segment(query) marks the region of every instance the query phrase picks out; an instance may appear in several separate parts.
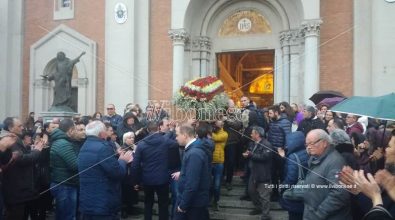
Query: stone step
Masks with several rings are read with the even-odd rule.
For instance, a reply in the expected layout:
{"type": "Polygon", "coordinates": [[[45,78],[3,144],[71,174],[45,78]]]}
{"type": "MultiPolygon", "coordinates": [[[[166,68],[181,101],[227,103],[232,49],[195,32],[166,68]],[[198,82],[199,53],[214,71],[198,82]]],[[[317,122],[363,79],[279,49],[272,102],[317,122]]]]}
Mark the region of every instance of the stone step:
{"type": "MultiPolygon", "coordinates": [[[[253,203],[251,201],[247,201],[236,199],[231,199],[222,197],[218,203],[220,207],[231,208],[237,208],[252,209],[255,207],[253,203]]],[[[270,202],[270,209],[273,210],[282,210],[282,209],[278,202],[270,202]]]]}
{"type": "MultiPolygon", "coordinates": [[[[219,211],[213,211],[209,206],[210,219],[215,220],[215,219],[222,220],[224,219],[229,220],[235,219],[233,220],[247,220],[251,219],[252,220],[259,219],[260,215],[249,215],[249,212],[255,208],[251,202],[245,201],[241,201],[240,206],[236,207],[229,207],[220,202],[219,203],[219,211]]],[[[271,213],[272,220],[284,220],[288,219],[288,215],[286,211],[282,210],[278,204],[271,202],[271,209],[270,213],[271,213]]],[[[155,203],[153,207],[153,219],[157,219],[158,211],[158,205],[155,203]]],[[[144,202],[140,202],[135,206],[141,209],[144,209],[144,202]]],[[[135,219],[144,219],[143,215],[139,215],[137,216],[131,216],[135,219]]],[[[126,219],[132,219],[131,217],[126,219]]]]}
{"type": "MultiPolygon", "coordinates": [[[[218,201],[219,207],[230,209],[232,208],[239,209],[253,209],[255,208],[254,204],[250,201],[246,201],[237,199],[220,199],[219,203],[218,201]]],[[[283,210],[279,203],[277,202],[270,202],[270,209],[273,210],[283,210]]],[[[139,208],[144,208],[144,203],[145,202],[141,201],[137,204],[139,204],[142,206],[139,208]]],[[[154,207],[156,210],[157,204],[157,203],[154,203],[154,207]]]]}
{"type": "MultiPolygon", "coordinates": [[[[239,199],[239,195],[233,196],[225,196],[221,195],[219,203],[220,207],[233,208],[244,208],[253,209],[254,207],[253,203],[250,201],[241,200],[239,199]]],[[[282,209],[278,202],[271,202],[271,210],[280,210],[282,209]]],[[[143,193],[139,193],[139,200],[143,205],[144,199],[144,195],[143,193]]],[[[155,195],[155,206],[157,203],[157,199],[155,195]]]]}
{"type": "Polygon", "coordinates": [[[236,186],[233,186],[232,190],[227,190],[225,186],[221,186],[221,196],[239,196],[239,197],[245,194],[245,186],[240,187],[236,186]]]}
{"type": "MultiPolygon", "coordinates": [[[[239,214],[239,210],[233,209],[221,209],[217,212],[210,212],[210,219],[213,220],[259,220],[261,216],[259,215],[251,215],[247,214],[252,210],[245,210],[240,212],[239,214]]],[[[285,211],[274,210],[270,211],[271,220],[287,220],[288,218],[288,213],[285,211]]]]}
{"type": "MultiPolygon", "coordinates": [[[[230,197],[221,197],[219,202],[218,203],[220,207],[229,208],[237,208],[252,209],[255,207],[251,201],[240,200],[237,196],[236,198],[230,197]]],[[[282,209],[278,202],[270,202],[270,209],[273,210],[282,210],[282,209]]],[[[140,201],[139,204],[142,204],[142,208],[144,208],[144,203],[143,196],[141,196],[139,200],[140,201]]],[[[158,206],[157,205],[157,200],[155,200],[154,207],[158,206]]]]}
{"type": "MultiPolygon", "coordinates": [[[[233,187],[233,189],[232,190],[228,190],[223,186],[221,186],[221,197],[233,197],[238,198],[243,195],[245,194],[245,187],[233,187]]],[[[139,201],[143,201],[144,197],[144,193],[145,192],[141,191],[139,193],[139,201]]],[[[157,201],[157,198],[155,193],[155,201],[157,201]]]]}
{"type": "Polygon", "coordinates": [[[238,176],[234,176],[232,180],[232,185],[235,186],[245,186],[246,183],[245,183],[243,179],[242,179],[238,176]]]}
{"type": "MultiPolygon", "coordinates": [[[[221,195],[219,203],[219,211],[213,211],[209,206],[210,215],[210,219],[215,220],[256,220],[260,219],[260,215],[249,215],[249,212],[253,210],[255,207],[251,201],[239,200],[240,196],[244,195],[245,189],[245,183],[239,176],[235,176],[232,183],[232,190],[227,190],[225,184],[222,184],[221,189],[221,195]]],[[[288,215],[286,211],[282,209],[278,202],[270,202],[271,216],[273,220],[284,220],[288,219],[288,215]]],[[[139,196],[139,201],[137,207],[144,209],[144,193],[140,191],[139,196]]],[[[154,215],[153,219],[155,220],[158,219],[158,210],[157,199],[155,195],[155,202],[153,210],[154,215]]],[[[143,215],[139,216],[133,216],[133,219],[144,219],[143,215]]]]}

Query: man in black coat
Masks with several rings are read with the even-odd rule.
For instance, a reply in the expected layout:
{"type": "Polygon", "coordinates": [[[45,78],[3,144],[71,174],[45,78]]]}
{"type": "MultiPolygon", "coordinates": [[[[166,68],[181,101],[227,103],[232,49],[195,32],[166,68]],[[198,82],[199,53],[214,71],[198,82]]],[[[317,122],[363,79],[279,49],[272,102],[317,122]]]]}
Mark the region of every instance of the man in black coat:
{"type": "Polygon", "coordinates": [[[4,199],[6,211],[6,219],[18,220],[27,218],[26,214],[29,213],[34,205],[32,201],[38,197],[38,189],[36,185],[35,170],[35,166],[39,159],[40,153],[44,146],[44,142],[35,143],[31,150],[24,145],[21,139],[23,128],[23,124],[18,118],[12,117],[7,117],[4,121],[4,129],[3,134],[11,133],[17,136],[16,142],[12,145],[11,150],[13,155],[9,163],[3,168],[3,185],[4,199]]]}
{"type": "Polygon", "coordinates": [[[306,137],[309,132],[310,131],[314,129],[320,129],[325,130],[326,127],[322,120],[317,117],[316,116],[316,110],[315,108],[311,106],[307,106],[303,112],[304,118],[299,125],[297,129],[297,131],[302,131],[306,137]]]}
{"type": "Polygon", "coordinates": [[[273,149],[271,145],[264,137],[265,133],[263,128],[256,126],[252,128],[251,137],[254,142],[254,145],[251,151],[244,152],[244,156],[250,158],[249,167],[250,165],[251,173],[248,185],[248,192],[253,202],[257,209],[252,211],[249,213],[254,215],[262,212],[261,220],[266,220],[270,219],[269,210],[270,212],[270,206],[271,180],[271,172],[273,149]]]}
{"type": "MultiPolygon", "coordinates": [[[[1,133],[3,134],[0,134],[0,166],[2,167],[8,163],[11,160],[12,156],[12,152],[10,148],[16,142],[17,138],[14,134],[10,133],[6,134],[1,133]]],[[[2,191],[0,188],[0,213],[3,213],[3,198],[2,191]]],[[[1,185],[1,178],[0,180],[0,187],[1,185]]]]}

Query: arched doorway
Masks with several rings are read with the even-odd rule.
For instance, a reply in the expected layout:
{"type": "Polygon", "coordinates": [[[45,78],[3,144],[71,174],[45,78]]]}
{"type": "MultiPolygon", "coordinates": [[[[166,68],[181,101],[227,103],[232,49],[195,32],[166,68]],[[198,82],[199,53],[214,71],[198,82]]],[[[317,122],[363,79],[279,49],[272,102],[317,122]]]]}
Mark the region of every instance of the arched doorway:
{"type": "Polygon", "coordinates": [[[256,103],[258,107],[263,107],[272,105],[274,102],[274,50],[262,50],[260,51],[251,51],[231,52],[219,53],[216,55],[218,64],[218,76],[224,83],[225,90],[229,97],[233,99],[237,103],[244,94],[256,103]]]}
{"type": "MultiPolygon", "coordinates": [[[[220,67],[221,63],[223,64],[225,57],[230,56],[236,59],[241,54],[250,54],[249,58],[254,59],[258,59],[262,56],[257,53],[269,53],[271,61],[270,67],[273,78],[273,94],[265,97],[261,94],[257,96],[247,92],[245,95],[252,95],[257,101],[263,105],[268,105],[285,100],[290,101],[291,82],[290,71],[290,52],[289,45],[283,44],[281,35],[285,31],[300,28],[301,21],[303,20],[303,11],[301,1],[267,0],[224,1],[201,1],[190,1],[187,7],[183,28],[174,30],[181,30],[182,33],[187,32],[188,40],[186,37],[185,44],[184,59],[179,61],[184,65],[183,72],[190,75],[183,78],[190,79],[200,76],[213,75],[221,76],[226,68],[220,67]]],[[[245,77],[249,75],[253,78],[254,75],[265,74],[261,70],[260,74],[257,68],[265,68],[257,64],[250,68],[250,73],[244,73],[245,77]]],[[[297,78],[302,66],[295,66],[293,69],[297,78]]],[[[297,90],[302,86],[294,85],[292,90],[297,90]]],[[[242,91],[244,88],[234,88],[238,91],[242,91]]],[[[173,27],[177,26],[177,22],[173,22],[173,27]]],[[[178,55],[174,55],[175,61],[178,55]]],[[[300,83],[297,80],[293,83],[300,83]]],[[[235,77],[232,81],[237,81],[235,77]]],[[[240,92],[236,92],[240,97],[240,92]]],[[[234,70],[227,69],[229,72],[234,70]]],[[[253,61],[249,61],[251,65],[253,61]]],[[[235,87],[235,83],[231,86],[235,87]]]]}

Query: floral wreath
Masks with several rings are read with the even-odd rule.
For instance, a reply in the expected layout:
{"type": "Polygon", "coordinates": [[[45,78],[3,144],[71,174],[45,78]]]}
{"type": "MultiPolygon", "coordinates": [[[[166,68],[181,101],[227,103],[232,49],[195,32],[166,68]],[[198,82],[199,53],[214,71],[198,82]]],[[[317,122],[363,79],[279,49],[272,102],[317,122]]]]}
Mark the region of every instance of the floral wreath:
{"type": "Polygon", "coordinates": [[[206,111],[217,111],[226,107],[229,97],[225,94],[224,89],[223,82],[214,76],[206,76],[208,77],[203,77],[193,80],[186,82],[179,90],[175,96],[175,105],[180,108],[185,110],[196,109],[196,110],[203,109],[206,111]]]}

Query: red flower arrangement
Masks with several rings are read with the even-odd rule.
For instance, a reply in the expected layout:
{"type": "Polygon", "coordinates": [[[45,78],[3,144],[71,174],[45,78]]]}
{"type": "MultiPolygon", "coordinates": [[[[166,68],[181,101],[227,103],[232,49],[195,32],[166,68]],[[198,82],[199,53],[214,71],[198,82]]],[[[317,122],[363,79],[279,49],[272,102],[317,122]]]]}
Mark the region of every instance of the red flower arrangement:
{"type": "Polygon", "coordinates": [[[224,91],[223,82],[216,77],[214,76],[206,76],[208,77],[201,78],[187,82],[184,86],[181,87],[180,92],[181,96],[187,96],[191,98],[193,98],[199,101],[211,101],[215,95],[216,95],[224,91]]]}

